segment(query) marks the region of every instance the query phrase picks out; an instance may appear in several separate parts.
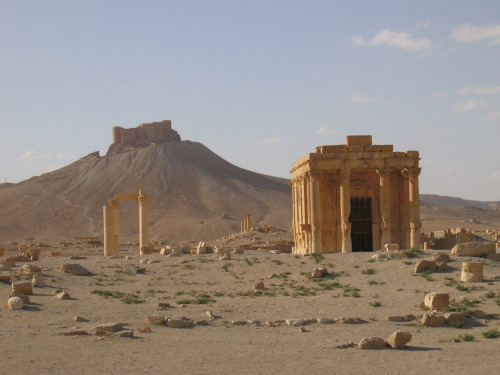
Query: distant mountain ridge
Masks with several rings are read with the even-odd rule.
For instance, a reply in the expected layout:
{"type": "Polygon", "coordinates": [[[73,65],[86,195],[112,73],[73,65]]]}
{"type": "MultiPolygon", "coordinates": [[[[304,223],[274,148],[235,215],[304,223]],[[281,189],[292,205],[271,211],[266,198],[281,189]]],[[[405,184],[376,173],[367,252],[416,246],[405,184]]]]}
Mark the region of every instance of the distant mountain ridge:
{"type": "Polygon", "coordinates": [[[469,200],[455,197],[435,195],[436,194],[420,194],[421,203],[425,202],[437,205],[448,206],[453,206],[458,207],[467,206],[480,208],[488,210],[500,210],[500,201],[483,201],[469,200]]]}

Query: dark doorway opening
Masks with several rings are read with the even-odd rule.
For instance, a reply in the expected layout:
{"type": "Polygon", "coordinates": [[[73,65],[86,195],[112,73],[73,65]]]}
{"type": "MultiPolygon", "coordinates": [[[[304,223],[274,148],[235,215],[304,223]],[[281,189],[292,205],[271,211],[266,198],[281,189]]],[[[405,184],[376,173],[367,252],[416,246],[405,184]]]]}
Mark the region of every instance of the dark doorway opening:
{"type": "Polygon", "coordinates": [[[373,251],[372,229],[371,198],[361,197],[351,198],[351,211],[349,221],[351,225],[352,252],[369,252],[373,251]]]}

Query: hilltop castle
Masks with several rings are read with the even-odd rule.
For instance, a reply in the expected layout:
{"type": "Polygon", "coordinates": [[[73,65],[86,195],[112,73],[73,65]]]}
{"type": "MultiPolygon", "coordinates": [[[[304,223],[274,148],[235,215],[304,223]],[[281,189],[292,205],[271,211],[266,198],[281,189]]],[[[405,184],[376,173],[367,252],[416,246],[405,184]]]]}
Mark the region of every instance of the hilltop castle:
{"type": "Polygon", "coordinates": [[[141,148],[156,144],[169,142],[180,141],[181,139],[180,135],[172,128],[170,119],[158,122],[146,123],[141,123],[138,127],[134,128],[113,127],[113,143],[108,150],[107,155],[114,153],[118,153],[130,148],[141,148]]]}

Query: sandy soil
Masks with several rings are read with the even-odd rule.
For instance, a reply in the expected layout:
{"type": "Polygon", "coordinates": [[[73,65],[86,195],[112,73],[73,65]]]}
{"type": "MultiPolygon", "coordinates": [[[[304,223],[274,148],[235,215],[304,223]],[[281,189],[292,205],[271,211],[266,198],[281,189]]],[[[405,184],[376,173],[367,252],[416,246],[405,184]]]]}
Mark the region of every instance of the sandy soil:
{"type": "MultiPolygon", "coordinates": [[[[428,278],[413,274],[416,258],[371,261],[372,253],[326,254],[319,258],[250,250],[232,256],[232,260],[221,261],[216,254],[195,255],[189,254],[172,257],[156,254],[140,256],[136,247],[122,247],[120,254],[129,258],[110,259],[101,255],[102,249],[71,245],[59,249],[63,256],[50,258],[47,254],[57,246],[42,249],[41,260],[29,263],[40,266],[47,286],[35,288],[30,304],[18,311],[0,309],[2,348],[0,374],[119,374],[123,373],[144,374],[375,374],[444,374],[495,373],[498,369],[499,339],[487,339],[481,334],[491,329],[500,329],[500,321],[494,318],[482,319],[479,312],[463,328],[419,326],[415,321],[404,323],[388,321],[388,316],[425,313],[421,306],[425,292],[446,292],[454,301],[477,301],[471,309],[500,315],[500,280],[469,284],[459,284],[461,262],[470,258],[452,258],[449,271],[430,274],[428,278]],[[363,350],[356,348],[341,349],[336,346],[371,336],[387,338],[397,330],[410,331],[413,337],[406,349],[363,350]],[[206,320],[209,325],[186,329],[179,329],[145,323],[148,315],[163,315],[171,319],[182,316],[198,321],[206,320]],[[279,324],[270,327],[264,323],[290,319],[361,317],[363,324],[334,323],[330,324],[311,323],[300,328],[279,324]],[[134,338],[94,335],[94,326],[110,322],[121,322],[134,331],[134,338]],[[62,273],[60,265],[78,262],[93,273],[88,276],[78,276],[62,273]],[[330,274],[318,282],[306,275],[319,265],[326,266],[330,274]],[[54,297],[55,289],[67,290],[72,300],[59,300],[54,297]],[[137,274],[123,273],[125,264],[133,264],[143,269],[137,274]],[[474,341],[456,343],[451,340],[465,334],[474,335],[474,341]],[[266,289],[256,294],[253,288],[257,281],[264,281],[266,289]],[[89,335],[67,336],[62,334],[76,330],[85,330],[89,335]],[[171,309],[159,310],[158,303],[170,303],[171,309]],[[107,298],[95,293],[122,292],[107,298]],[[234,326],[234,321],[260,321],[234,326]],[[89,322],[74,322],[76,315],[85,318],[89,322]],[[140,259],[149,259],[158,263],[141,264],[140,259]],[[76,254],[87,258],[76,260],[69,257],[76,254]],[[456,289],[458,285],[469,287],[469,291],[456,289]],[[129,302],[141,302],[127,304],[122,301],[126,296],[129,302]],[[152,332],[139,332],[149,326],[152,332]],[[207,311],[216,317],[209,318],[207,311]]],[[[500,275],[500,263],[484,259],[484,276],[500,275]]],[[[0,283],[0,291],[5,297],[11,290],[11,284],[0,283]]],[[[10,270],[14,277],[22,262],[10,270]]],[[[431,257],[429,252],[420,254],[419,258],[431,257]]],[[[6,255],[15,255],[13,249],[6,255]]]]}

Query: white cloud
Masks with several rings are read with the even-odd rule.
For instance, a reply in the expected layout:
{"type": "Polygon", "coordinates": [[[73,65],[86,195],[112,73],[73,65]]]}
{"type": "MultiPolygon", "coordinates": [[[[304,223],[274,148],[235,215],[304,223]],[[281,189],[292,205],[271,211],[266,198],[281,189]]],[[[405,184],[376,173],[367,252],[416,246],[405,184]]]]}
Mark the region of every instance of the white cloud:
{"type": "Polygon", "coordinates": [[[447,96],[447,93],[443,92],[434,92],[429,95],[429,98],[433,99],[440,98],[447,96]]]}
{"type": "Polygon", "coordinates": [[[397,32],[387,29],[379,32],[370,39],[366,41],[363,37],[357,36],[352,36],[352,44],[356,46],[368,45],[369,46],[388,46],[402,49],[413,52],[422,51],[426,51],[432,49],[434,46],[429,39],[419,39],[413,38],[411,34],[404,32],[397,32]]]}
{"type": "Polygon", "coordinates": [[[483,100],[477,101],[472,100],[474,101],[470,101],[462,103],[456,104],[453,109],[457,112],[472,111],[482,109],[487,107],[487,103],[483,100]]]}
{"type": "Polygon", "coordinates": [[[277,137],[273,138],[269,138],[261,141],[260,143],[261,145],[272,144],[276,144],[281,143],[281,139],[277,137]]]}
{"type": "Polygon", "coordinates": [[[413,31],[417,31],[423,29],[424,29],[430,26],[431,22],[432,21],[428,21],[430,20],[423,22],[415,24],[412,28],[413,31]]]}
{"type": "Polygon", "coordinates": [[[335,134],[336,132],[336,131],[325,126],[323,126],[321,127],[315,131],[315,133],[320,135],[329,134],[335,134]]]}
{"type": "Polygon", "coordinates": [[[38,152],[34,150],[31,150],[27,151],[22,155],[18,157],[18,160],[28,161],[32,160],[49,159],[61,160],[70,158],[70,156],[63,154],[56,154],[50,153],[38,152]]]}
{"type": "Polygon", "coordinates": [[[371,97],[365,96],[359,93],[355,93],[357,94],[353,94],[350,98],[351,103],[365,103],[376,102],[384,104],[388,103],[387,102],[387,100],[381,98],[371,97]]]}
{"type": "Polygon", "coordinates": [[[463,25],[457,26],[453,28],[451,38],[452,38],[460,42],[466,43],[480,41],[485,40],[489,40],[493,44],[500,44],[500,25],[489,25],[475,26],[467,23],[463,25]]]}
{"type": "Polygon", "coordinates": [[[489,95],[496,94],[500,93],[500,86],[496,86],[494,87],[465,87],[459,90],[458,93],[462,95],[472,94],[477,95],[489,95]]]}

